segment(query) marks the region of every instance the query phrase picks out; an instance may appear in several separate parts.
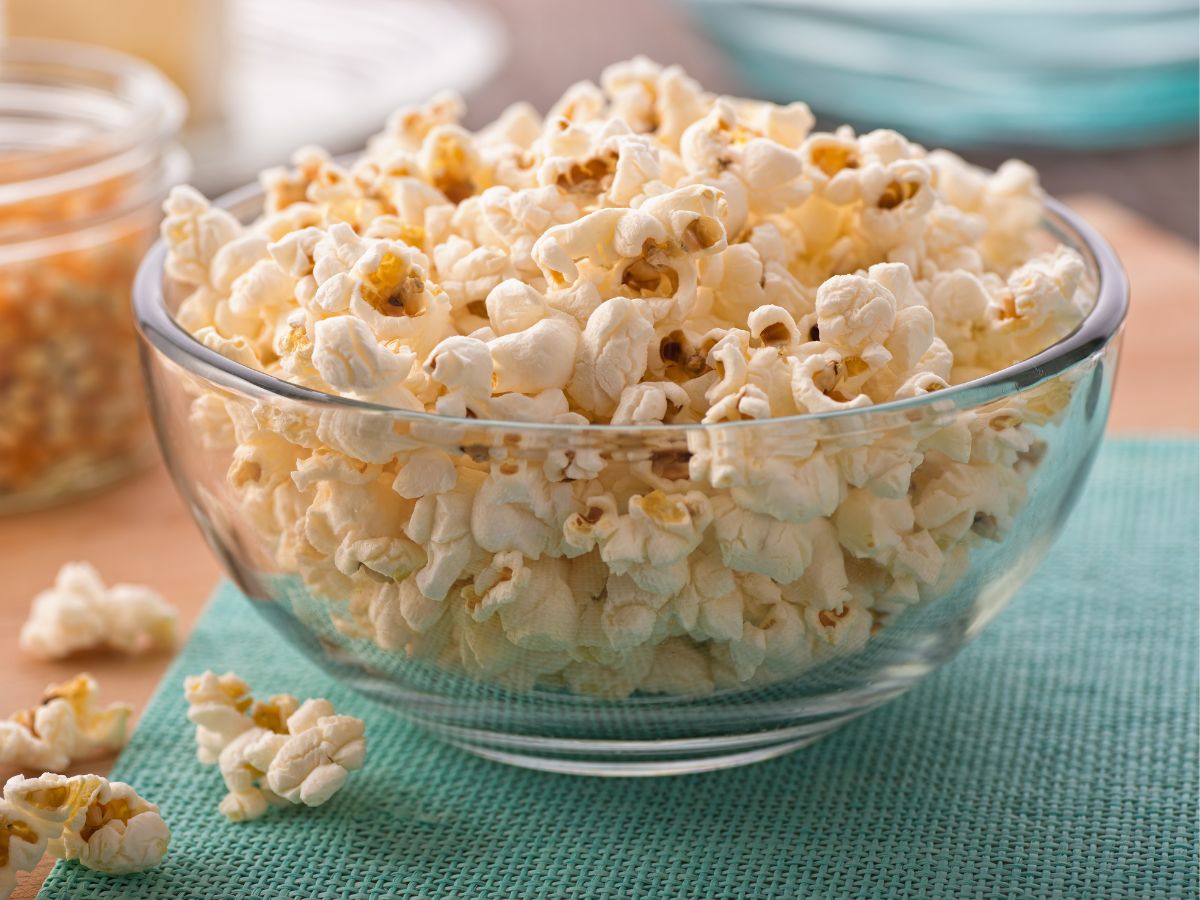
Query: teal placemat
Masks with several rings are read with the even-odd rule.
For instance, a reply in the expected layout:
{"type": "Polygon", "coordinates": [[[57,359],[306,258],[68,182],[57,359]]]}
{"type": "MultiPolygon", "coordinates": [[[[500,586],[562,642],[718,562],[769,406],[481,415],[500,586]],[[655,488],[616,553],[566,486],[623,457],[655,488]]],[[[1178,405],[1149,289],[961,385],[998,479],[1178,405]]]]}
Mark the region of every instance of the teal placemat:
{"type": "Polygon", "coordinates": [[[1030,584],[976,644],[909,694],[798,754],[739,770],[656,780],[601,780],[531,773],[484,761],[443,745],[338,686],[292,653],[227,585],[220,589],[145,714],[115,773],[159,804],[175,835],[164,865],[143,875],[114,880],[59,862],[41,893],[46,898],[497,898],[503,900],[554,898],[1003,898],[1179,900],[1197,895],[1197,547],[1198,447],[1191,442],[1110,442],[1065,533],[1030,584]],[[242,673],[257,692],[323,696],[368,722],[368,765],[324,808],[279,811],[248,825],[226,823],[216,810],[224,789],[216,771],[197,764],[181,691],[183,676],[209,668],[242,673]]]}

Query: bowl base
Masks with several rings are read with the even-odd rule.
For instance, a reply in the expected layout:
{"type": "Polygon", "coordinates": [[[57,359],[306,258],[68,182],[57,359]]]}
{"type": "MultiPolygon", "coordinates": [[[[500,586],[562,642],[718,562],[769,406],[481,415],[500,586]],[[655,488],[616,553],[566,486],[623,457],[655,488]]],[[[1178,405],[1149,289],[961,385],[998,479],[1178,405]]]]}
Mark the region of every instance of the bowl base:
{"type": "Polygon", "coordinates": [[[768,760],[813,744],[873,707],[780,729],[758,731],[750,734],[677,740],[616,741],[542,738],[458,728],[424,721],[422,725],[452,745],[486,759],[536,771],[604,777],[645,777],[692,774],[741,766],[768,760]]]}

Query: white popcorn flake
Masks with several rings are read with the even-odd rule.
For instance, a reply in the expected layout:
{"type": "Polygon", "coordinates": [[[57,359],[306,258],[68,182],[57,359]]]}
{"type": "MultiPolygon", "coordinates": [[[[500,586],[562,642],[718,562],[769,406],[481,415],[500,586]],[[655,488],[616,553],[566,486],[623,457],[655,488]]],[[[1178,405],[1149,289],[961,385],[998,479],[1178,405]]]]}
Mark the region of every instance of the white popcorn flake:
{"type": "Polygon", "coordinates": [[[613,573],[619,575],[628,574],[641,589],[657,595],[671,595],[683,589],[688,578],[687,556],[698,547],[713,517],[712,507],[706,495],[695,490],[682,495],[666,494],[658,489],[629,499],[627,515],[617,518],[615,530],[600,542],[601,557],[613,573]]]}
{"type": "Polygon", "coordinates": [[[211,207],[207,199],[190,187],[178,186],[173,188],[164,204],[165,217],[160,228],[169,248],[167,271],[169,275],[185,284],[197,286],[213,285],[215,278],[210,272],[214,259],[222,248],[240,235],[242,228],[226,210],[211,207]]]}
{"type": "MultiPolygon", "coordinates": [[[[992,174],[888,130],[816,132],[809,107],[709,95],[681,70],[638,57],[568,89],[545,118],[519,103],[477,133],[465,129],[463,101],[450,93],[398,111],[357,161],[343,165],[318,148],[301,148],[288,168],[264,173],[264,215],[244,226],[188,188],[173,191],[166,204],[167,273],[187,289],[177,319],[200,343],[231,360],[313,390],[396,409],[398,415],[329,406],[316,415],[201,390],[187,416],[204,449],[228,456],[227,495],[279,569],[331,604],[328,618],[345,636],[518,690],[547,686],[619,697],[634,691],[691,692],[770,684],[837,654],[852,654],[893,615],[943,594],[968,570],[971,549],[1014,528],[1044,446],[1038,429],[1064,415],[1073,386],[1062,378],[984,410],[957,410],[929,395],[1027,359],[1059,341],[1082,321],[1095,286],[1083,260],[1068,247],[1034,249],[1044,204],[1034,171],[1013,160],[992,174]],[[880,404],[930,397],[873,430],[856,413],[880,404]],[[819,422],[768,420],[830,414],[819,422]],[[613,426],[611,441],[590,426],[613,426]]],[[[281,799],[262,777],[287,730],[254,721],[248,689],[213,677],[194,686],[200,756],[210,763],[229,751],[227,814],[251,819],[281,799]]],[[[78,610],[39,639],[54,648],[99,641],[107,622],[74,593],[46,605],[78,610]]],[[[29,758],[54,754],[21,729],[0,725],[0,745],[29,758]]],[[[286,789],[318,798],[343,775],[320,764],[286,789]]]]}
{"type": "Polygon", "coordinates": [[[76,827],[65,826],[60,837],[50,841],[48,849],[55,857],[65,860],[78,860],[85,868],[111,875],[120,875],[144,871],[160,864],[168,849],[171,833],[156,805],[143,799],[130,785],[92,776],[81,776],[96,778],[99,783],[83,812],[82,822],[76,827]]]}
{"type": "Polygon", "coordinates": [[[536,394],[546,390],[564,388],[574,371],[580,334],[578,326],[571,317],[561,314],[552,317],[542,318],[524,330],[511,332],[497,337],[487,343],[494,363],[494,392],[501,393],[536,394]]]}
{"type": "Polygon", "coordinates": [[[611,418],[612,425],[661,423],[667,420],[668,416],[688,406],[691,400],[683,388],[672,382],[643,382],[625,387],[611,418]]]}
{"type": "Polygon", "coordinates": [[[218,809],[228,820],[240,822],[259,818],[273,805],[299,804],[316,807],[327,801],[344,783],[349,772],[362,767],[365,760],[365,730],[362,720],[337,713],[326,699],[310,699],[301,704],[289,694],[274,695],[265,701],[254,701],[245,682],[232,673],[218,677],[209,672],[187,678],[184,689],[189,702],[189,718],[198,725],[197,738],[201,743],[201,763],[216,763],[228,791],[218,809]]]}
{"type": "Polygon", "coordinates": [[[452,459],[447,453],[433,449],[421,449],[408,456],[401,465],[392,484],[393,490],[405,499],[416,500],[429,495],[442,493],[452,490],[457,482],[457,472],[452,459]]]}
{"type": "Polygon", "coordinates": [[[563,522],[563,543],[564,555],[573,558],[590,552],[601,542],[607,540],[617,530],[619,518],[615,499],[610,495],[600,495],[587,498],[584,511],[572,514],[563,522]]]}
{"type": "Polygon", "coordinates": [[[107,589],[95,569],[87,562],[65,564],[57,575],[53,588],[38,594],[33,601],[29,617],[21,629],[20,644],[23,650],[35,656],[48,659],[64,657],[79,651],[105,646],[124,653],[134,654],[173,648],[176,640],[177,613],[158,593],[147,587],[121,583],[107,589]]]}
{"type": "Polygon", "coordinates": [[[802,575],[812,556],[812,527],[806,523],[783,522],[772,517],[740,508],[727,498],[716,498],[713,502],[714,527],[722,558],[729,567],[738,571],[764,574],[782,583],[791,582],[802,575]]]}
{"type": "Polygon", "coordinates": [[[7,897],[14,888],[17,871],[33,871],[47,851],[60,860],[78,860],[84,867],[113,876],[144,871],[157,865],[166,854],[171,835],[156,806],[140,797],[131,786],[94,775],[66,776],[48,773],[35,777],[14,776],[4,785],[4,796],[0,800],[0,896],[7,897]]]}
{"type": "Polygon", "coordinates": [[[351,391],[368,396],[382,386],[406,378],[416,359],[415,353],[405,347],[395,353],[377,342],[374,335],[363,320],[350,316],[336,316],[315,322],[311,360],[317,371],[327,383],[338,390],[351,391]]]}
{"type": "Polygon", "coordinates": [[[615,297],[602,303],[590,317],[581,337],[579,354],[567,392],[568,396],[583,409],[598,415],[609,415],[614,411],[625,388],[638,382],[646,369],[649,349],[654,337],[653,325],[640,311],[635,301],[622,297],[615,297]]]}
{"type": "Polygon", "coordinates": [[[97,705],[98,685],[90,675],[80,674],[70,681],[48,686],[38,706],[12,714],[7,720],[0,720],[0,763],[11,767],[61,771],[72,762],[87,760],[113,752],[124,746],[128,736],[128,723],[132,710],[128,704],[116,703],[102,708],[97,705]]]}
{"type": "Polygon", "coordinates": [[[21,872],[32,872],[45,856],[47,841],[47,831],[53,832],[35,818],[25,816],[5,799],[0,799],[0,898],[8,898],[15,888],[17,874],[21,872]]]}
{"type": "Polygon", "coordinates": [[[873,619],[869,611],[853,600],[848,600],[835,609],[820,609],[810,608],[805,611],[805,618],[816,638],[817,647],[827,655],[833,647],[842,652],[851,652],[865,644],[870,635],[873,619]]]}
{"type": "Polygon", "coordinates": [[[526,463],[507,461],[493,466],[492,472],[479,488],[471,508],[470,531],[478,545],[488,551],[518,550],[527,557],[536,559],[556,545],[559,539],[559,528],[557,524],[571,507],[573,499],[569,484],[548,482],[542,472],[526,463]]]}
{"type": "Polygon", "coordinates": [[[254,703],[246,683],[231,672],[219,677],[210,671],[198,676],[190,676],[184,681],[185,696],[188,703],[187,717],[196,727],[197,757],[203,764],[214,764],[221,752],[231,741],[254,725],[253,719],[247,714],[254,703]]]}
{"type": "Polygon", "coordinates": [[[328,801],[344,784],[349,773],[362,767],[366,758],[365,729],[361,720],[346,715],[323,715],[310,722],[311,710],[302,707],[288,722],[290,736],[280,747],[272,759],[267,774],[268,786],[279,796],[290,802],[312,807],[319,806],[328,801]]]}

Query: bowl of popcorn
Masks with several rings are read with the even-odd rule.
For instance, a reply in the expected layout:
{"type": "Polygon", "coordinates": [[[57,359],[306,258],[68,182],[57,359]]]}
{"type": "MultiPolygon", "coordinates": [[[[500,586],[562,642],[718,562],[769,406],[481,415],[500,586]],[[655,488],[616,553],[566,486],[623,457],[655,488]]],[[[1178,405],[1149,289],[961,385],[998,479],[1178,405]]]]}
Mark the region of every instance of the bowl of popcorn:
{"type": "Polygon", "coordinates": [[[169,196],[162,240],[143,262],[134,298],[154,416],[166,459],[204,534],[248,599],[302,651],[363,692],[452,742],[493,759],[557,771],[614,775],[686,772],[751,762],[801,747],[907,690],[975,637],[1022,585],[1054,539],[1083,484],[1105,428],[1128,289],[1115,255],[1090,227],[1040,191],[1035,172],[1017,161],[989,173],[891,132],[814,131],[809,108],[710,95],[680,70],[637,58],[571,88],[544,117],[519,103],[477,133],[461,127],[462,101],[449,93],[396,113],[360,156],[341,160],[309,147],[253,185],[213,204],[186,187],[169,196]]]}

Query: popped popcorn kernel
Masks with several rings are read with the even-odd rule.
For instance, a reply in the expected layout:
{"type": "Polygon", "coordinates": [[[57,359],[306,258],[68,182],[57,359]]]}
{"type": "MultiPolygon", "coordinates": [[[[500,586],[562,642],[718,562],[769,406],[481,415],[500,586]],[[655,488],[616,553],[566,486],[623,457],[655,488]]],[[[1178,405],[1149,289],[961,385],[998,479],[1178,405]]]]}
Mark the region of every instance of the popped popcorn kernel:
{"type": "Polygon", "coordinates": [[[413,315],[418,311],[415,305],[424,290],[424,284],[421,278],[410,270],[407,263],[392,253],[385,252],[374,270],[367,275],[361,289],[363,299],[376,311],[386,316],[413,315]]]}
{"type": "Polygon", "coordinates": [[[23,815],[6,800],[0,798],[0,898],[8,898],[15,888],[17,872],[33,872],[45,854],[47,843],[47,833],[53,831],[34,818],[23,815]]]}
{"type": "Polygon", "coordinates": [[[79,651],[106,646],[125,653],[133,654],[174,648],[176,640],[177,614],[158,593],[145,586],[121,584],[106,588],[95,569],[87,562],[65,564],[56,577],[54,587],[35,596],[28,619],[20,632],[20,647],[27,652],[42,658],[61,658],[79,651]]]}
{"type": "Polygon", "coordinates": [[[39,705],[12,713],[8,719],[0,721],[0,765],[53,771],[64,769],[73,762],[88,760],[120,749],[126,742],[132,709],[128,704],[115,703],[103,708],[98,705],[99,686],[90,675],[80,674],[70,681],[48,686],[39,705]]]}
{"type": "Polygon", "coordinates": [[[77,860],[86,868],[112,875],[132,874],[156,867],[168,851],[171,834],[156,805],[143,799],[130,785],[93,776],[77,776],[94,779],[97,783],[89,800],[82,811],[82,822],[66,824],[59,837],[49,840],[48,851],[58,859],[77,860]]]}
{"type": "Polygon", "coordinates": [[[264,701],[253,700],[246,683],[231,672],[219,677],[209,671],[185,680],[185,695],[189,703],[188,719],[197,725],[198,758],[202,764],[217,765],[228,792],[219,805],[220,814],[235,822],[259,819],[272,806],[295,804],[319,807],[343,786],[349,773],[363,766],[366,750],[365,727],[361,719],[337,714],[326,699],[310,699],[301,703],[291,694],[274,695],[264,701]]]}
{"type": "MultiPolygon", "coordinates": [[[[315,391],[429,416],[369,415],[331,403],[319,413],[278,411],[267,402],[196,397],[190,419],[209,445],[227,448],[225,485],[231,507],[261,539],[265,557],[318,601],[304,615],[383,652],[515,689],[549,688],[614,696],[756,687],[791,677],[836,655],[851,655],[908,608],[945,593],[965,574],[972,551],[1015,527],[1045,443],[1037,431],[1067,414],[1073,385],[1051,382],[977,411],[910,403],[888,427],[862,430],[855,412],[926,397],[1034,356],[1069,334],[1086,315],[1094,286],[1074,249],[1037,246],[1044,199],[1033,170],[1013,161],[990,173],[886,129],[817,131],[809,107],[710,95],[679,69],[638,57],[568,89],[545,117],[519,103],[477,133],[464,129],[462,99],[447,94],[397,112],[357,161],[344,166],[311,147],[265,178],[264,217],[243,226],[186,189],[169,200],[169,271],[191,291],[178,317],[193,336],[229,358],[315,391]],[[593,425],[630,438],[597,443],[593,425]]],[[[186,688],[201,761],[219,766],[229,791],[220,808],[231,820],[257,819],[273,804],[323,802],[362,761],[361,723],[286,695],[256,702],[240,679],[205,673],[186,688]]]]}
{"type": "Polygon", "coordinates": [[[8,897],[13,889],[17,871],[33,871],[47,852],[61,860],[78,860],[84,867],[111,875],[127,874],[152,868],[163,860],[171,835],[156,806],[144,800],[129,785],[94,775],[65,776],[48,773],[35,777],[15,776],[9,779],[0,798],[0,897],[8,897]]]}

